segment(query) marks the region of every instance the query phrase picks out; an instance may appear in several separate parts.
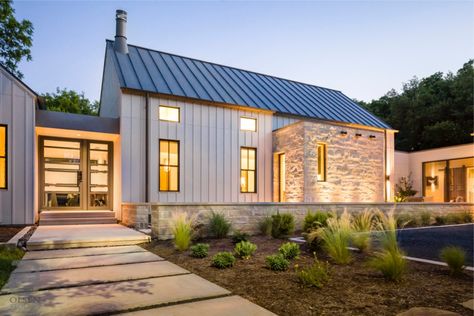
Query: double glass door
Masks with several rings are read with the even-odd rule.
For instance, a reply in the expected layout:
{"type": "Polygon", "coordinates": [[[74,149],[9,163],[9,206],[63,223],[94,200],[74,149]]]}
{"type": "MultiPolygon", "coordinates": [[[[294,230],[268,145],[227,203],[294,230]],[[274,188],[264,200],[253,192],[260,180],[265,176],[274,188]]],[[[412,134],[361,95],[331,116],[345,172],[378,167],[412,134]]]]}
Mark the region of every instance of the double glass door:
{"type": "Polygon", "coordinates": [[[59,209],[64,210],[69,209],[73,210],[98,209],[110,209],[112,186],[112,143],[99,141],[66,139],[41,137],[39,142],[40,146],[40,192],[42,209],[59,209]]]}

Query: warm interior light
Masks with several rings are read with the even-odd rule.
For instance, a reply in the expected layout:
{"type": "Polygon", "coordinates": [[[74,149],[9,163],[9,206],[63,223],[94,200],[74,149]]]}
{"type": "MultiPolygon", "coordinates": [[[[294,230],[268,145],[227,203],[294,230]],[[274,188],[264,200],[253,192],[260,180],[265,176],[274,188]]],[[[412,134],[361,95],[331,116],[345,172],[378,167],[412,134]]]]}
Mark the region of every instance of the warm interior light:
{"type": "Polygon", "coordinates": [[[257,119],[253,118],[240,117],[240,129],[244,131],[253,131],[255,132],[257,128],[257,119]]]}
{"type": "Polygon", "coordinates": [[[179,122],[179,118],[180,114],[179,113],[180,109],[179,108],[164,106],[159,106],[159,119],[164,121],[179,122]]]}

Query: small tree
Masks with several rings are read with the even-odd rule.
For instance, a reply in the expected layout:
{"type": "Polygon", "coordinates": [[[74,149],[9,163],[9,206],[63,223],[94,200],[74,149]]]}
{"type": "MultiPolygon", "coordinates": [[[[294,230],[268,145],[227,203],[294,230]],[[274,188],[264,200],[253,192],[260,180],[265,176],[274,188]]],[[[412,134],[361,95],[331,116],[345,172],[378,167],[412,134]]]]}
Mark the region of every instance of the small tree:
{"type": "Polygon", "coordinates": [[[395,185],[395,189],[396,191],[394,199],[395,199],[395,202],[405,202],[409,196],[410,197],[411,197],[416,195],[417,191],[413,189],[413,181],[411,177],[411,173],[406,177],[401,177],[398,184],[395,185]]]}
{"type": "Polygon", "coordinates": [[[55,93],[47,93],[42,95],[42,97],[48,110],[53,111],[73,113],[79,114],[96,115],[98,114],[99,103],[96,101],[91,102],[89,99],[85,98],[84,93],[78,93],[72,90],[63,89],[57,88],[55,93]]]}

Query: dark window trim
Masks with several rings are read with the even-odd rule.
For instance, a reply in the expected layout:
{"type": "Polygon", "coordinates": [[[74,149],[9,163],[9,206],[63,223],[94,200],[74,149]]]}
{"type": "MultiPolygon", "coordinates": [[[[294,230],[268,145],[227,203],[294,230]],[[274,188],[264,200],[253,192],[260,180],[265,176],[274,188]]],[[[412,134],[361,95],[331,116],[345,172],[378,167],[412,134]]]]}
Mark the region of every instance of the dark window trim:
{"type": "Polygon", "coordinates": [[[0,127],[4,127],[5,129],[5,156],[0,156],[0,158],[4,158],[5,160],[5,185],[4,187],[0,187],[0,190],[8,190],[8,170],[8,146],[8,125],[6,124],[0,124],[0,127]]]}
{"type": "Polygon", "coordinates": [[[181,121],[181,109],[180,107],[164,105],[159,105],[158,108],[158,115],[159,121],[175,123],[180,123],[181,121]],[[169,120],[163,119],[160,118],[160,107],[161,107],[169,108],[178,109],[178,121],[169,120]]]}
{"type": "MultiPolygon", "coordinates": [[[[323,142],[317,142],[317,146],[322,145],[323,145],[324,164],[323,167],[323,180],[317,180],[317,182],[327,182],[327,144],[323,142]]],[[[317,160],[318,168],[318,174],[319,172],[319,152],[318,150],[318,162],[317,160]]]]}
{"type": "MultiPolygon", "coordinates": [[[[241,146],[240,149],[240,168],[239,181],[240,193],[249,193],[253,194],[257,193],[257,169],[258,163],[257,165],[258,160],[257,155],[257,148],[255,147],[251,147],[241,146]],[[242,171],[254,171],[254,191],[242,191],[242,186],[240,182],[241,176],[242,171]],[[242,149],[250,150],[254,150],[255,152],[255,169],[243,169],[242,164],[242,149]]],[[[247,176],[248,178],[248,173],[247,176]]]]}
{"type": "MultiPolygon", "coordinates": [[[[180,142],[179,140],[165,139],[159,139],[158,154],[159,169],[158,170],[158,186],[159,192],[180,192],[180,142]],[[179,168],[178,169],[178,176],[177,174],[178,179],[177,186],[177,190],[162,190],[160,184],[160,169],[162,166],[175,167],[179,168]],[[162,141],[170,142],[174,142],[177,143],[178,147],[178,164],[176,165],[169,165],[171,164],[166,165],[162,165],[161,162],[161,154],[160,150],[162,141]]],[[[168,160],[169,158],[169,143],[168,145],[168,160]]],[[[169,186],[169,178],[168,180],[168,188],[169,186]]]]}
{"type": "Polygon", "coordinates": [[[239,122],[240,126],[239,130],[245,132],[257,132],[258,130],[258,118],[254,117],[246,116],[240,116],[240,118],[239,122]],[[242,127],[241,120],[242,118],[246,119],[250,119],[255,121],[255,130],[243,130],[242,127]]]}

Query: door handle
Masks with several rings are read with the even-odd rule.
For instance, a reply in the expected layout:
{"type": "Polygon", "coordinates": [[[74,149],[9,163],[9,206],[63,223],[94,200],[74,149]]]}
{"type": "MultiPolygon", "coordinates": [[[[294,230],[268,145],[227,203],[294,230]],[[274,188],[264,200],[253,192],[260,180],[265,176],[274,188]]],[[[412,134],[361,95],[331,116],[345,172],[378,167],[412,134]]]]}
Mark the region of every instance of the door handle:
{"type": "Polygon", "coordinates": [[[81,181],[82,183],[82,171],[78,171],[77,174],[77,184],[79,187],[80,183],[81,181]]]}

